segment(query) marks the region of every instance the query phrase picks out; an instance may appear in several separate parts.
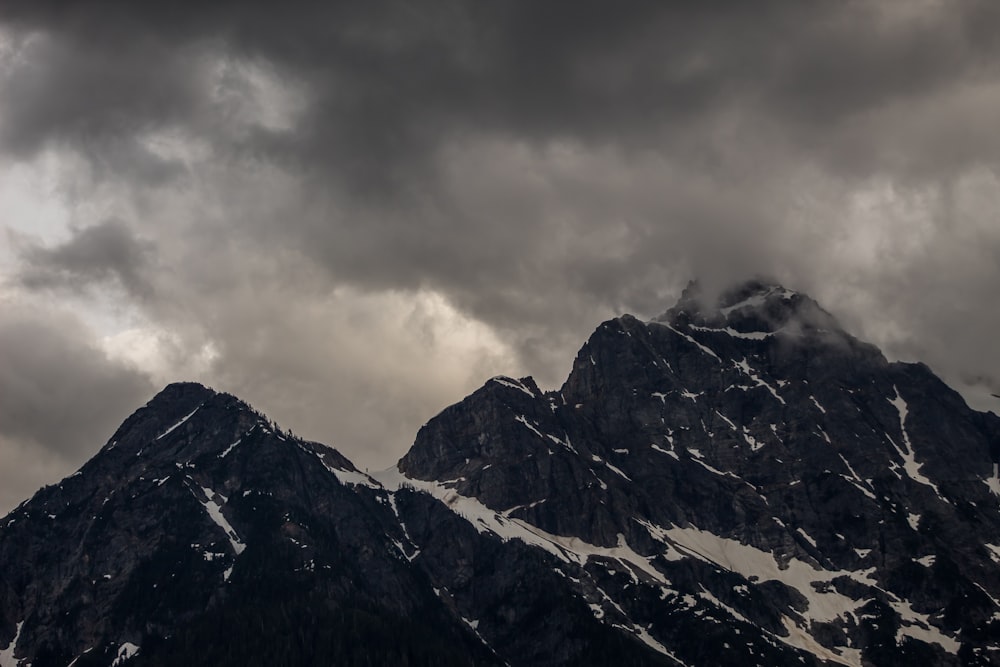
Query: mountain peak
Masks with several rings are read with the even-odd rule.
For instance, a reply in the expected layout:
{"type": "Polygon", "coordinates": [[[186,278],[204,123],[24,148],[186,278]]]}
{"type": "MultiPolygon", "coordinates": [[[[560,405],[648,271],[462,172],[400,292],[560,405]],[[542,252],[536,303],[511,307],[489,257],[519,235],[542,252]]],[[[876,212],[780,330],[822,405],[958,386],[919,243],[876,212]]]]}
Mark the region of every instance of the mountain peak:
{"type": "Polygon", "coordinates": [[[743,333],[783,333],[791,335],[800,335],[811,332],[842,332],[837,320],[808,295],[789,289],[778,283],[762,279],[752,279],[718,292],[710,291],[696,281],[689,282],[676,306],[652,321],[676,325],[728,329],[743,333]]]}
{"type": "Polygon", "coordinates": [[[192,399],[203,400],[212,396],[216,395],[217,392],[199,383],[190,381],[182,381],[168,384],[159,392],[158,392],[149,403],[164,402],[183,401],[192,399]]]}

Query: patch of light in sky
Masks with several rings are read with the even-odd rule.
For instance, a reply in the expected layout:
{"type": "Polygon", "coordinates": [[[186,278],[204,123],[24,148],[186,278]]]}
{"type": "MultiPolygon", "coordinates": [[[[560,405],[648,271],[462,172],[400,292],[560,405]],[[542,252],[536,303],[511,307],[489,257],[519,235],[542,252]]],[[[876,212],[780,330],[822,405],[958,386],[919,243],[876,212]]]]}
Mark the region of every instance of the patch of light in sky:
{"type": "Polygon", "coordinates": [[[842,228],[845,232],[840,240],[841,260],[865,267],[869,267],[900,260],[924,249],[928,240],[936,231],[933,216],[935,193],[931,191],[901,190],[889,181],[876,181],[855,192],[848,203],[845,215],[848,222],[842,228]]]}
{"type": "MultiPolygon", "coordinates": [[[[978,242],[980,238],[1000,240],[1000,225],[993,214],[984,215],[983,212],[994,212],[1000,209],[1000,174],[986,166],[968,171],[952,184],[948,194],[946,212],[949,216],[950,232],[974,236],[972,240],[978,242]]],[[[990,247],[986,244],[978,244],[984,251],[990,247]]]]}
{"type": "Polygon", "coordinates": [[[337,309],[347,311],[350,322],[374,327],[392,337],[407,339],[418,348],[447,351],[447,356],[454,359],[473,358],[485,351],[509,353],[505,345],[490,327],[460,312],[440,293],[430,290],[421,290],[413,294],[394,291],[375,293],[362,292],[352,288],[342,287],[334,290],[331,306],[336,303],[337,309]]]}
{"type": "Polygon", "coordinates": [[[265,64],[247,60],[237,61],[225,59],[219,61],[211,68],[214,87],[214,100],[238,121],[276,131],[283,131],[293,128],[296,120],[307,105],[305,93],[295,85],[294,80],[288,78],[265,64]]]}
{"type": "Polygon", "coordinates": [[[100,341],[101,348],[110,359],[120,361],[150,374],[157,382],[164,384],[180,377],[203,378],[219,355],[217,346],[210,341],[204,343],[193,354],[187,351],[183,340],[175,333],[159,327],[149,325],[130,327],[102,337],[100,341]]]}
{"type": "Polygon", "coordinates": [[[10,233],[45,243],[51,243],[66,237],[71,216],[66,203],[59,194],[56,159],[51,155],[47,155],[30,163],[0,163],[0,170],[3,174],[0,184],[0,225],[6,237],[0,245],[0,266],[6,269],[12,268],[15,258],[10,233]]]}
{"type": "MultiPolygon", "coordinates": [[[[0,271],[6,272],[12,265],[15,258],[11,248],[10,231],[50,241],[63,236],[71,216],[65,203],[58,194],[60,161],[53,151],[45,151],[31,161],[15,161],[7,159],[0,162],[0,232],[4,237],[0,242],[0,271]]],[[[25,64],[24,52],[33,40],[45,39],[37,34],[18,39],[14,37],[13,32],[0,25],[0,88],[14,67],[25,64]]]]}
{"type": "Polygon", "coordinates": [[[159,129],[146,133],[138,140],[142,146],[161,159],[173,162],[181,162],[190,168],[193,163],[204,161],[210,157],[211,148],[207,142],[175,129],[159,129]]]}

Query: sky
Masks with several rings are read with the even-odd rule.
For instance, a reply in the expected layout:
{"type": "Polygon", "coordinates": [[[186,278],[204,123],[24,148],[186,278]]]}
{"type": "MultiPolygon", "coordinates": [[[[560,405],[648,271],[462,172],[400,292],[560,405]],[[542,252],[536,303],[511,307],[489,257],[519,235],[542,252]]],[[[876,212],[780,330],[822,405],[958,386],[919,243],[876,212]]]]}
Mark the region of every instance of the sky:
{"type": "Polygon", "coordinates": [[[1000,6],[992,0],[624,2],[493,0],[454,2],[176,3],[15,1],[0,4],[0,513],[75,470],[104,444],[120,422],[170,381],[193,380],[239,396],[297,434],[335,446],[362,468],[384,469],[404,454],[421,424],[495,375],[533,375],[544,389],[561,385],[580,346],[600,322],[627,312],[650,319],[671,307],[690,278],[720,286],[763,274],[813,296],[854,335],[879,345],[890,359],[925,362],[979,409],[995,407],[1000,380],[1000,6]]]}

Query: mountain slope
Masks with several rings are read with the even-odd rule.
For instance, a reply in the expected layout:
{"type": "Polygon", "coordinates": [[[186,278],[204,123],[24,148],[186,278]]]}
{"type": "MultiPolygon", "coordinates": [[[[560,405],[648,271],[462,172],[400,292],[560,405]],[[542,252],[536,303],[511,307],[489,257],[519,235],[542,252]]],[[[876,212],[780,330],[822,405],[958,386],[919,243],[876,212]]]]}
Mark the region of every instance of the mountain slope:
{"type": "Polygon", "coordinates": [[[561,389],[543,393],[532,380],[499,377],[427,422],[397,468],[368,477],[333,449],[286,434],[238,399],[192,384],[172,385],[127,420],[104,448],[75,475],[38,493],[0,523],[0,665],[214,664],[806,665],[1000,664],[1000,418],[973,411],[922,364],[889,363],[876,348],[852,338],[812,299],[775,285],[751,281],[712,300],[690,287],[676,306],[649,323],[627,315],[601,324],[583,347],[561,389]]]}
{"type": "MultiPolygon", "coordinates": [[[[399,465],[407,476],[439,482],[499,513],[558,536],[573,536],[636,572],[656,568],[647,586],[664,597],[664,603],[649,610],[631,609],[636,591],[622,586],[604,606],[621,606],[656,639],[697,663],[704,658],[675,643],[674,619],[663,610],[684,608],[733,628],[748,620],[769,638],[836,662],[897,664],[913,658],[943,664],[991,658],[984,650],[996,643],[999,588],[995,549],[1000,540],[996,471],[997,418],[974,412],[923,365],[888,363],[877,350],[850,337],[809,298],[770,284],[751,283],[724,295],[719,303],[703,304],[692,289],[675,308],[650,323],[627,316],[603,323],[579,353],[570,376],[559,392],[541,393],[530,380],[498,379],[428,423],[399,465]]],[[[737,647],[732,661],[754,661],[751,647],[737,647]]],[[[743,644],[744,630],[728,644],[743,644]]]]}
{"type": "Polygon", "coordinates": [[[170,386],[127,420],[97,456],[60,485],[44,489],[5,519],[0,544],[0,645],[18,635],[14,656],[27,658],[32,665],[107,664],[111,657],[140,648],[134,664],[311,664],[333,655],[390,662],[408,656],[409,664],[470,664],[488,659],[489,654],[474,636],[451,616],[393,544],[401,535],[383,496],[358,494],[353,484],[373,484],[336,451],[286,435],[239,400],[190,383],[170,386]]]}

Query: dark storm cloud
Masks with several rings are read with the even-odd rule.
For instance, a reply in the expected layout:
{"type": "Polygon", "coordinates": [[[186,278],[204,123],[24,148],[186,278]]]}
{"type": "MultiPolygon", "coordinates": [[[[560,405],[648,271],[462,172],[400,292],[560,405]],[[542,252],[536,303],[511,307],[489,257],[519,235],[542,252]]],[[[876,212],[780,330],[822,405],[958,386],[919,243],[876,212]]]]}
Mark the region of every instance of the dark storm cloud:
{"type": "Polygon", "coordinates": [[[154,389],[148,377],[141,372],[107,358],[94,342],[91,333],[74,317],[50,307],[28,306],[9,301],[2,301],[3,316],[0,320],[0,423],[0,512],[5,512],[33,494],[41,485],[52,483],[69,474],[105,443],[125,416],[152,396],[154,389]]]}
{"type": "MultiPolygon", "coordinates": [[[[207,382],[244,396],[300,432],[344,447],[399,453],[418,423],[491,372],[534,373],[548,387],[562,381],[578,346],[597,322],[626,310],[650,317],[666,309],[692,275],[716,285],[762,273],[810,292],[858,334],[933,362],[935,369],[989,383],[1000,371],[991,331],[1000,330],[1000,312],[985,306],[1000,289],[996,111],[1000,104],[1000,6],[989,0],[874,2],[439,2],[230,3],[46,2],[2,3],[0,15],[0,160],[65,160],[57,190],[72,211],[70,239],[17,247],[18,272],[12,281],[32,299],[58,299],[67,286],[99,291],[117,284],[148,327],[172,341],[171,360],[204,356],[207,382]],[[436,296],[487,326],[495,339],[467,327],[465,356],[450,357],[445,331],[459,326],[436,296]],[[961,351],[951,345],[960,318],[961,351]],[[421,339],[416,327],[438,332],[421,339]]],[[[117,363],[94,355],[87,373],[128,379],[117,363]]]]}
{"type": "Polygon", "coordinates": [[[169,179],[189,167],[149,150],[144,135],[171,130],[207,144],[214,160],[241,168],[265,163],[302,180],[302,198],[262,214],[238,209],[245,192],[222,189],[235,211],[231,223],[272,242],[295,246],[330,271],[333,280],[385,290],[426,286],[448,292],[479,316],[498,323],[517,320],[540,284],[631,308],[664,296],[650,285],[676,273],[680,260],[729,266],[779,263],[808,248],[776,249],[768,233],[786,230],[787,205],[801,195],[794,180],[805,167],[851,184],[880,173],[934,182],[972,165],[996,166],[1000,147],[990,114],[980,111],[999,92],[983,85],[998,75],[998,9],[987,0],[948,3],[637,2],[611,8],[598,2],[455,2],[416,7],[409,3],[292,3],[277,10],[267,3],[213,3],[207,7],[148,3],[21,3],[4,9],[15,38],[8,51],[0,123],[6,149],[22,156],[54,143],[72,145],[114,179],[143,186],[169,179]],[[301,99],[284,126],[271,127],[253,111],[266,102],[242,65],[259,67],[301,99]],[[607,158],[606,165],[567,166],[548,151],[566,145],[607,158]],[[659,182],[637,187],[622,181],[660,159],[659,182]],[[728,236],[747,241],[739,254],[716,238],[728,236]],[[622,281],[627,269],[649,277],[622,281]],[[554,206],[571,198],[594,204],[554,206]],[[513,176],[493,162],[524,172],[513,176]],[[609,223],[622,233],[609,239],[609,223]]]}
{"type": "MultiPolygon", "coordinates": [[[[18,93],[0,101],[0,126],[9,149],[24,153],[54,142],[68,142],[119,180],[141,182],[167,178],[184,167],[146,149],[143,133],[178,129],[208,144],[216,159],[242,165],[267,162],[304,180],[302,199],[259,225],[328,267],[335,279],[382,289],[426,285],[459,293],[474,290],[478,316],[491,316],[490,300],[517,302],[532,282],[552,279],[546,267],[564,268],[547,233],[586,237],[593,225],[584,210],[554,211],[546,197],[585,197],[594,183],[615,180],[616,171],[658,156],[687,172],[676,203],[636,203],[631,187],[604,188],[602,223],[625,216],[624,251],[615,259],[571,256],[582,285],[607,285],[606,299],[628,287],[605,277],[637,263],[645,249],[674,242],[683,228],[722,236],[784,213],[774,203],[793,199],[797,192],[774,192],[772,183],[813,165],[851,183],[890,169],[894,178],[938,179],[942,159],[948,174],[971,164],[996,164],[1000,146],[990,115],[980,111],[990,96],[974,86],[997,75],[997,46],[986,26],[1000,27],[990,2],[952,3],[630,3],[610,10],[604,2],[452,2],[417,8],[408,3],[340,3],[293,5],[276,12],[264,4],[215,5],[194,11],[143,3],[32,3],[8,10],[22,37],[4,86],[18,93]],[[546,149],[566,143],[612,156],[604,173],[590,166],[586,184],[554,183],[481,185],[492,199],[488,208],[455,190],[494,175],[493,160],[518,161],[498,152],[519,144],[547,161],[546,149]],[[287,127],[269,127],[246,108],[261,102],[235,62],[259,65],[302,97],[287,127]],[[717,224],[713,190],[740,192],[742,213],[717,224]],[[705,197],[691,202],[691,179],[705,197]],[[465,174],[455,174],[454,163],[464,159],[465,174]],[[554,229],[551,217],[563,217],[563,230],[554,229]]],[[[758,240],[744,254],[774,262],[773,249],[758,240]]],[[[514,166],[529,171],[537,166],[526,158],[514,166]]]]}
{"type": "Polygon", "coordinates": [[[73,237],[64,243],[51,247],[29,244],[19,250],[25,266],[20,276],[22,283],[29,288],[62,287],[76,290],[90,288],[95,283],[116,281],[127,293],[142,299],[152,296],[152,287],[147,277],[153,250],[150,244],[137,239],[127,225],[117,220],[108,220],[91,227],[75,230],[73,237]]]}
{"type": "Polygon", "coordinates": [[[0,346],[3,362],[0,367],[0,437],[40,447],[55,455],[77,463],[93,452],[111,435],[122,418],[152,396],[153,387],[142,373],[107,359],[103,352],[91,342],[92,334],[73,316],[5,302],[4,316],[0,324],[0,346]]]}
{"type": "Polygon", "coordinates": [[[164,180],[177,168],[155,157],[136,141],[139,135],[149,129],[175,122],[189,123],[195,118],[204,93],[195,72],[189,51],[145,34],[131,39],[112,38],[108,33],[75,32],[68,25],[61,30],[14,34],[6,58],[0,59],[0,84],[4,90],[0,128],[0,140],[7,152],[26,157],[52,145],[70,143],[90,158],[93,166],[119,176],[124,173],[131,179],[164,180]]]}
{"type": "MultiPolygon", "coordinates": [[[[523,2],[441,3],[417,8],[409,3],[340,3],[289,5],[278,12],[265,4],[211,5],[194,11],[145,3],[27,3],[7,11],[15,26],[42,31],[20,46],[25,61],[5,83],[4,138],[9,148],[28,152],[49,140],[114,141],[152,127],[181,124],[224,135],[225,113],[211,98],[213,84],[205,74],[205,57],[242,58],[267,62],[308,90],[309,106],[290,133],[259,132],[230,138],[230,149],[329,167],[361,184],[399,190],[417,176],[410,170],[432,157],[443,138],[481,132],[536,142],[564,139],[620,143],[639,149],[696,151],[709,160],[714,149],[711,123],[733,107],[750,120],[747,130],[766,120],[820,153],[835,148],[823,144],[859,115],[898,101],[920,99],[997,73],[998,11],[992,3],[969,1],[937,6],[930,3],[677,3],[635,2],[612,8],[597,2],[523,2]]],[[[857,155],[853,166],[863,166],[877,156],[857,155]]],[[[96,155],[101,146],[84,146],[96,155]]]]}

